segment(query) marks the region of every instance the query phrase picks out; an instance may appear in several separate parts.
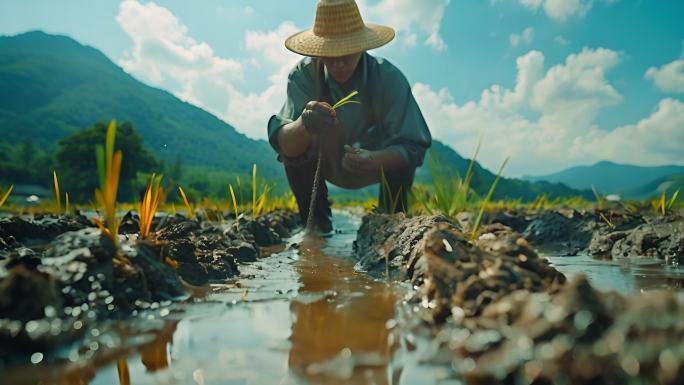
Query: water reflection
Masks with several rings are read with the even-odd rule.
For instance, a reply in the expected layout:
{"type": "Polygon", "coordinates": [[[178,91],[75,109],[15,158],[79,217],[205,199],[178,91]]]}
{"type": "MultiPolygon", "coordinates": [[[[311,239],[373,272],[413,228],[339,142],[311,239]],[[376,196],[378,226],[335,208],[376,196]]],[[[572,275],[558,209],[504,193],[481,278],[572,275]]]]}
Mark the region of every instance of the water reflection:
{"type": "Polygon", "coordinates": [[[387,367],[391,353],[388,343],[388,330],[385,325],[394,315],[397,297],[391,285],[371,280],[367,276],[355,272],[351,264],[329,255],[324,251],[326,244],[325,239],[304,239],[300,246],[300,258],[293,264],[300,283],[299,295],[290,305],[293,316],[291,343],[288,360],[289,368],[299,376],[315,383],[334,384],[358,384],[363,383],[388,384],[387,367]]]}

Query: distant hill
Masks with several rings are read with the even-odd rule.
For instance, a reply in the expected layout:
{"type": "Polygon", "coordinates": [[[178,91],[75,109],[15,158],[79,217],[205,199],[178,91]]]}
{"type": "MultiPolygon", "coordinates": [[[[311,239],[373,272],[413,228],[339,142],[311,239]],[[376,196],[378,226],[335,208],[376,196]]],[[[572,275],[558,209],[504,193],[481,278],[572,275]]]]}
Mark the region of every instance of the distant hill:
{"type": "Polygon", "coordinates": [[[167,92],[147,85],[130,76],[97,49],[82,45],[69,37],[52,35],[36,31],[13,36],[0,36],[0,128],[4,141],[21,142],[30,138],[37,147],[52,149],[58,140],[77,130],[87,127],[98,121],[106,122],[113,118],[119,121],[130,121],[143,137],[145,143],[160,159],[173,162],[179,155],[185,165],[206,167],[248,174],[253,163],[258,164],[259,175],[284,180],[284,174],[267,142],[250,139],[213,115],[195,106],[184,102],[167,92]]]}
{"type": "Polygon", "coordinates": [[[684,166],[669,165],[663,166],[647,167],[613,163],[608,161],[602,161],[593,165],[572,167],[553,174],[541,176],[527,176],[522,178],[529,181],[544,181],[562,183],[577,189],[590,189],[593,185],[599,192],[608,194],[613,193],[629,196],[630,192],[656,180],[684,172],[684,166]]]}
{"type": "Polygon", "coordinates": [[[681,174],[671,175],[664,177],[658,178],[637,188],[632,189],[624,193],[625,196],[636,199],[643,199],[658,196],[664,192],[667,192],[668,196],[671,196],[675,191],[680,190],[680,194],[684,194],[684,173],[681,174]]]}
{"type": "MultiPolygon", "coordinates": [[[[202,109],[184,102],[167,92],[147,85],[130,76],[97,49],[83,45],[68,37],[35,31],[13,36],[0,36],[0,127],[3,141],[18,143],[30,140],[36,147],[53,150],[58,140],[76,131],[87,127],[98,121],[106,122],[113,118],[131,122],[144,139],[145,144],[159,158],[173,164],[178,155],[186,167],[208,169],[204,175],[214,175],[211,170],[221,170],[244,175],[250,173],[252,163],[258,164],[259,175],[286,184],[282,167],[275,159],[275,155],[266,141],[251,139],[237,132],[235,128],[202,109]]],[[[510,197],[530,200],[545,192],[551,196],[576,195],[581,193],[562,185],[543,182],[532,183],[520,180],[502,178],[494,198],[510,197]]],[[[454,175],[464,175],[469,161],[441,142],[434,141],[430,153],[454,175]]],[[[474,186],[479,193],[484,195],[494,179],[494,174],[476,164],[474,186]]],[[[417,173],[416,182],[431,183],[428,167],[424,166],[417,173]]],[[[355,195],[367,193],[368,189],[355,195]]]]}

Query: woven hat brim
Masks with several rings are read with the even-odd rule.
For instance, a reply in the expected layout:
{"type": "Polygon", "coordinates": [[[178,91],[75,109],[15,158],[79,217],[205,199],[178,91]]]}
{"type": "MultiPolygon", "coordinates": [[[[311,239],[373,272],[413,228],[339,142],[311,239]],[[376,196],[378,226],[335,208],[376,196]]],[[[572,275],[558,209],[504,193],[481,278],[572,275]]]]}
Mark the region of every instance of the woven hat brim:
{"type": "Polygon", "coordinates": [[[338,36],[328,37],[324,37],[315,35],[312,28],[293,35],[286,39],[285,44],[286,48],[296,53],[307,56],[316,57],[332,57],[343,56],[363,51],[380,47],[391,41],[396,34],[392,28],[385,26],[373,24],[366,24],[364,28],[352,33],[338,36]]]}

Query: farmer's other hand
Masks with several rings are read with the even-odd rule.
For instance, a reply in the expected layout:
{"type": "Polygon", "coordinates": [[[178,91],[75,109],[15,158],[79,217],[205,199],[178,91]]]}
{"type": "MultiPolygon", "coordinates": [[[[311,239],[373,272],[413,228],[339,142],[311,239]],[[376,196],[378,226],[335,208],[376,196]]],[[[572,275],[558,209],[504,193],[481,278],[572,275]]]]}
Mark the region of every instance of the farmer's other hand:
{"type": "Polygon", "coordinates": [[[352,172],[359,172],[376,170],[379,168],[375,159],[372,151],[354,148],[345,144],[344,149],[345,153],[342,159],[342,165],[345,170],[352,172]]]}
{"type": "Polygon", "coordinates": [[[326,102],[310,101],[306,105],[304,110],[301,115],[302,122],[309,133],[316,135],[323,131],[330,130],[335,127],[338,123],[335,110],[326,102]]]}

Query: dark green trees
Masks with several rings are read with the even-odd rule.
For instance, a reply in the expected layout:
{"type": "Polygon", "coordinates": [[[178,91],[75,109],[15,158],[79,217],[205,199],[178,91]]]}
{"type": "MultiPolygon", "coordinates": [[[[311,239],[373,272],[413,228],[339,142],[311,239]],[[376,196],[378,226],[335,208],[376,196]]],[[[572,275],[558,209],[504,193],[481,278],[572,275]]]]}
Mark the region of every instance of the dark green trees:
{"type": "MultiPolygon", "coordinates": [[[[94,199],[93,195],[98,183],[97,165],[95,155],[96,146],[105,143],[106,123],[98,123],[93,126],[75,133],[59,141],[56,158],[60,183],[75,201],[86,202],[94,199]]],[[[134,183],[138,172],[151,171],[159,166],[159,162],[154,158],[151,152],[143,146],[142,138],[134,129],[130,123],[126,122],[117,125],[115,149],[123,152],[118,201],[136,201],[140,198],[134,183]]]]}

